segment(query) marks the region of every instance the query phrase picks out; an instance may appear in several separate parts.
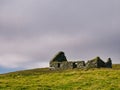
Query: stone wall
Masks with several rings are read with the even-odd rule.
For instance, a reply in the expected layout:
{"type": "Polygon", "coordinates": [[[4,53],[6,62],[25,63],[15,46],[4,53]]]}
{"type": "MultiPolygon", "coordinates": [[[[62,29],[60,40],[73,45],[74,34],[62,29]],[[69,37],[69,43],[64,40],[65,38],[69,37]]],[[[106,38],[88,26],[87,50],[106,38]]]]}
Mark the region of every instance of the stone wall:
{"type": "Polygon", "coordinates": [[[86,68],[96,68],[105,67],[105,63],[99,58],[101,57],[97,57],[93,59],[88,61],[86,64],[86,68]]]}
{"type": "Polygon", "coordinates": [[[89,61],[86,63],[83,61],[67,61],[66,56],[65,57],[64,52],[60,52],[56,55],[55,56],[50,62],[50,67],[54,67],[56,69],[67,69],[82,68],[102,68],[100,67],[112,68],[112,61],[109,57],[107,61],[108,62],[104,62],[100,57],[97,57],[91,60],[87,60],[89,61]]]}
{"type": "Polygon", "coordinates": [[[104,67],[108,68],[112,68],[112,62],[110,58],[106,61],[108,62],[104,62],[100,57],[97,57],[93,59],[88,61],[86,64],[86,68],[102,68],[100,67],[106,68],[104,67]]]}
{"type": "Polygon", "coordinates": [[[55,61],[60,62],[67,61],[66,57],[64,53],[64,52],[61,51],[57,53],[51,61],[51,62],[55,61]]]}
{"type": "Polygon", "coordinates": [[[69,69],[80,68],[84,68],[85,66],[85,62],[83,61],[77,61],[75,62],[71,61],[67,62],[69,61],[66,61],[62,62],[50,62],[50,67],[53,67],[57,69],[69,69]]]}
{"type": "Polygon", "coordinates": [[[108,58],[107,62],[106,63],[106,67],[108,68],[112,68],[112,62],[111,58],[108,58]]]}

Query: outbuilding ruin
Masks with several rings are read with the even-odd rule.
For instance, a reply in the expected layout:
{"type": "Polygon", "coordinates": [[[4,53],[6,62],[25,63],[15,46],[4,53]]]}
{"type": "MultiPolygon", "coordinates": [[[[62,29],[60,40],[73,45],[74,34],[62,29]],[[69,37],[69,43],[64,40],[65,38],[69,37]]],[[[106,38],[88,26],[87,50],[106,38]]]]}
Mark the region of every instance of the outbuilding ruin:
{"type": "Polygon", "coordinates": [[[101,67],[106,68],[112,68],[112,62],[111,58],[108,58],[107,62],[105,62],[99,57],[97,57],[91,60],[88,60],[85,64],[85,61],[68,61],[64,53],[65,52],[59,51],[61,52],[58,52],[55,56],[50,62],[49,64],[51,65],[49,66],[55,69],[72,69],[76,68],[80,69],[85,68],[103,68],[101,67]]]}

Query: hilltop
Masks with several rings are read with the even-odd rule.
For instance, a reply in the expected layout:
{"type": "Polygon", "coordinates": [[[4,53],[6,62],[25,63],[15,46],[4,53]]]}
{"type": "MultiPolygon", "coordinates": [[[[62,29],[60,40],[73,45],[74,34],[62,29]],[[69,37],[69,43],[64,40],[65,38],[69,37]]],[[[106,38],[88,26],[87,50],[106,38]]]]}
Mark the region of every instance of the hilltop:
{"type": "Polygon", "coordinates": [[[103,68],[97,69],[98,68],[86,69],[78,69],[60,70],[51,70],[48,68],[41,68],[29,70],[18,71],[9,73],[3,74],[0,75],[0,90],[120,90],[120,64],[114,64],[112,69],[103,68]]]}

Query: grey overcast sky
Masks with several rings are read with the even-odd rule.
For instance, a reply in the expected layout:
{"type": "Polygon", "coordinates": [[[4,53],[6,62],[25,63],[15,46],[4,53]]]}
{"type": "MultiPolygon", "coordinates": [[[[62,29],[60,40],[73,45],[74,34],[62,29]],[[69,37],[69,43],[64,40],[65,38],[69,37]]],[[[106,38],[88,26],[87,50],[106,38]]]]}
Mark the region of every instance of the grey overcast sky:
{"type": "Polygon", "coordinates": [[[70,60],[83,60],[87,61],[88,59],[92,59],[97,56],[100,56],[105,62],[108,57],[112,57],[113,63],[120,63],[120,0],[0,0],[0,69],[0,73],[23,69],[35,68],[44,67],[48,67],[50,59],[59,51],[64,51],[69,61],[70,60]]]}

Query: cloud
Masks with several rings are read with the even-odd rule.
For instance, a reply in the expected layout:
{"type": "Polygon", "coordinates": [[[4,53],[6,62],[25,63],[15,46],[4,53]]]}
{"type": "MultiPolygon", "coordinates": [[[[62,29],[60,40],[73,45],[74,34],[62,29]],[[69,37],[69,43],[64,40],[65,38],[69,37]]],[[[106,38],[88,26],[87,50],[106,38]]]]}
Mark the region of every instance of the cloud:
{"type": "Polygon", "coordinates": [[[49,61],[55,53],[62,50],[66,52],[67,59],[80,59],[84,60],[91,59],[98,55],[105,59],[111,57],[114,63],[120,63],[119,50],[120,27],[119,22],[120,24],[120,1],[116,0],[102,0],[98,1],[94,0],[74,0],[76,1],[68,0],[58,0],[60,1],[52,0],[19,0],[21,1],[15,0],[2,0],[0,3],[0,44],[0,66],[4,67],[15,68],[30,68],[48,66],[49,61]]]}
{"type": "Polygon", "coordinates": [[[30,61],[30,59],[28,59],[25,57],[19,55],[13,54],[4,54],[6,55],[1,55],[0,58],[0,63],[1,61],[0,65],[4,67],[11,68],[18,68],[19,65],[24,63],[30,61]]]}

